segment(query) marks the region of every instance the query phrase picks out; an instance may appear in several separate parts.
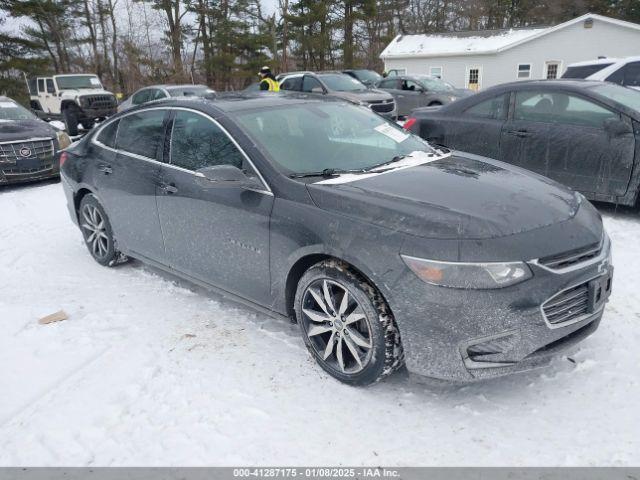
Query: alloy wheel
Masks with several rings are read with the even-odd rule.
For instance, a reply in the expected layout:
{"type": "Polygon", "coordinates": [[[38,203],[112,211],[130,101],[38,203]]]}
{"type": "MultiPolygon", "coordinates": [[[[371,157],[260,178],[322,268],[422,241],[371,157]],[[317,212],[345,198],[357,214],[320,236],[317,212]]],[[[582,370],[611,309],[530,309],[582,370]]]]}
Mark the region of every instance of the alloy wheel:
{"type": "Polygon", "coordinates": [[[95,205],[87,204],[82,208],[82,219],[83,221],[81,225],[84,231],[87,244],[90,246],[91,251],[96,258],[103,258],[109,253],[109,237],[107,233],[105,221],[99,209],[95,205]]]}
{"type": "Polygon", "coordinates": [[[363,370],[368,364],[371,359],[373,351],[372,331],[368,320],[360,304],[347,288],[334,280],[324,279],[319,279],[310,284],[305,290],[302,301],[302,318],[304,330],[319,360],[332,369],[343,374],[355,374],[363,370]]]}

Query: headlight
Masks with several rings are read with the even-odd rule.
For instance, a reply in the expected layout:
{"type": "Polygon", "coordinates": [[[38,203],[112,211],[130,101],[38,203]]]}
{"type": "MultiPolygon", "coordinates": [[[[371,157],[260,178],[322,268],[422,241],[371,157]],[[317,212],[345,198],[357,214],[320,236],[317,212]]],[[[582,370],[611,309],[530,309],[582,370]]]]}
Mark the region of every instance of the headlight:
{"type": "Polygon", "coordinates": [[[495,289],[510,286],[525,281],[533,276],[532,272],[524,262],[491,263],[470,263],[442,262],[401,255],[404,262],[420,279],[429,284],[453,288],[468,289],[495,289]]]}
{"type": "Polygon", "coordinates": [[[66,148],[72,144],[71,140],[67,133],[63,131],[57,131],[56,134],[57,139],[59,148],[61,150],[66,148]]]}

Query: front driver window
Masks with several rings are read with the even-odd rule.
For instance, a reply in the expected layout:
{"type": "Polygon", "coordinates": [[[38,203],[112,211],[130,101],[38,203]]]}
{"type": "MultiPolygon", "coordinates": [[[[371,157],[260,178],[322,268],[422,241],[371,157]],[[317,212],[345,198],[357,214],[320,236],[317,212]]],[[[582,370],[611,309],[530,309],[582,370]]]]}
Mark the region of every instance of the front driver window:
{"type": "Polygon", "coordinates": [[[219,165],[232,165],[243,170],[244,157],[226,133],[210,119],[200,114],[184,111],[178,111],[173,122],[171,141],[171,164],[188,170],[195,171],[205,167],[219,165]]]}
{"type": "Polygon", "coordinates": [[[306,76],[303,78],[302,91],[305,92],[311,93],[314,88],[316,89],[320,89],[321,92],[322,90],[322,86],[318,80],[313,77],[309,76],[306,76]]]}

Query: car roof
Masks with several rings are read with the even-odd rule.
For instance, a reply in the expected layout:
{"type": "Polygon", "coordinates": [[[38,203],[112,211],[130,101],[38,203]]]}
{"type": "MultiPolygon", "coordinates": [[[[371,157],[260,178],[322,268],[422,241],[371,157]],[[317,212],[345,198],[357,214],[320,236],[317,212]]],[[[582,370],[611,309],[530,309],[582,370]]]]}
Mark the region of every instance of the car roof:
{"type": "Polygon", "coordinates": [[[491,87],[482,91],[484,92],[500,90],[509,90],[517,88],[533,86],[558,87],[565,89],[572,89],[570,88],[579,89],[588,88],[594,86],[601,85],[602,82],[593,80],[577,79],[538,79],[534,80],[523,80],[506,83],[491,87]]]}
{"type": "Polygon", "coordinates": [[[567,68],[576,67],[595,65],[609,64],[618,62],[621,59],[617,58],[601,58],[597,59],[572,63],[567,66],[567,68]]]}
{"type": "Polygon", "coordinates": [[[131,112],[137,110],[142,110],[151,106],[155,108],[162,106],[192,108],[208,111],[217,111],[223,113],[228,113],[246,110],[259,109],[267,109],[284,105],[297,105],[314,103],[318,104],[330,102],[350,103],[344,100],[328,97],[324,98],[311,97],[306,94],[266,92],[227,92],[214,100],[195,97],[175,97],[147,102],[125,112],[131,112]]]}

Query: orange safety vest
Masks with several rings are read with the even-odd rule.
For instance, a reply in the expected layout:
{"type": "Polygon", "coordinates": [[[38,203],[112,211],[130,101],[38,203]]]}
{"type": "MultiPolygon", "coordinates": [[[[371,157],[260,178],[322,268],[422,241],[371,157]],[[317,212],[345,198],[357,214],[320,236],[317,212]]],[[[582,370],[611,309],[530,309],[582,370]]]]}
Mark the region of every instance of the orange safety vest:
{"type": "Polygon", "coordinates": [[[260,82],[267,82],[267,83],[269,87],[268,91],[275,92],[279,92],[280,90],[278,82],[268,77],[266,77],[260,82]]]}

